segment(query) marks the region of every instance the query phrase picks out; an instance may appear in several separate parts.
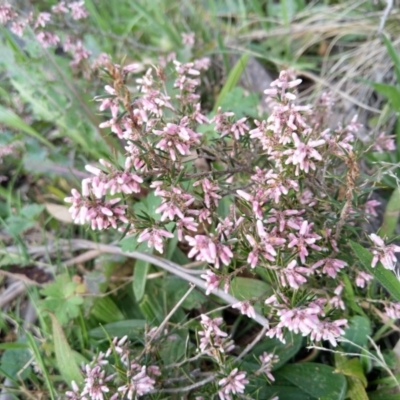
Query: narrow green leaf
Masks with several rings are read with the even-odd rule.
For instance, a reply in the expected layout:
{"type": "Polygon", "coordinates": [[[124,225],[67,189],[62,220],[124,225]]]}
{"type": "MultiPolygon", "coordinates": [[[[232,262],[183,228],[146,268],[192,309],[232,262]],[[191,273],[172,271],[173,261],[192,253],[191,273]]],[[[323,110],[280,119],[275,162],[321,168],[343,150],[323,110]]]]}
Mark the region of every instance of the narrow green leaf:
{"type": "Polygon", "coordinates": [[[66,338],[64,333],[60,324],[56,318],[53,314],[49,313],[52,323],[52,327],[54,344],[57,366],[62,376],[67,384],[70,385],[73,380],[78,384],[82,382],[82,377],[81,372],[75,360],[75,358],[66,338]]]}
{"type": "Polygon", "coordinates": [[[223,101],[225,97],[237,84],[243,72],[247,65],[249,58],[249,54],[244,54],[237,62],[231,71],[218,97],[214,106],[213,112],[217,112],[218,109],[223,101]]]}
{"type": "Polygon", "coordinates": [[[9,127],[23,132],[33,137],[50,148],[54,150],[55,149],[54,145],[50,142],[38,132],[26,123],[16,114],[13,111],[2,106],[0,106],[0,122],[5,125],[9,127]]]}
{"type": "Polygon", "coordinates": [[[0,350],[17,349],[24,349],[28,348],[28,345],[25,343],[11,342],[7,342],[9,343],[0,343],[0,350]]]}
{"type": "Polygon", "coordinates": [[[107,338],[107,335],[111,337],[117,337],[121,338],[126,335],[131,339],[137,338],[139,332],[140,332],[145,328],[146,322],[145,320],[125,320],[122,321],[111,323],[93,329],[89,331],[89,336],[90,336],[96,339],[100,339],[107,338]]]}
{"type": "MultiPolygon", "coordinates": [[[[42,373],[51,399],[54,400],[56,399],[56,395],[55,395],[53,383],[52,383],[47,369],[44,361],[42,357],[41,352],[38,346],[34,337],[28,332],[26,332],[27,340],[36,362],[41,372],[42,373]]],[[[70,385],[70,382],[67,383],[70,385]]]]}
{"type": "Polygon", "coordinates": [[[147,275],[150,267],[150,263],[140,260],[136,260],[135,262],[133,278],[133,289],[136,300],[139,301],[143,298],[144,293],[147,279],[147,275]]]}
{"type": "Polygon", "coordinates": [[[293,364],[287,365],[277,371],[274,374],[276,378],[285,379],[299,388],[314,398],[326,400],[342,400],[346,397],[347,384],[344,376],[336,373],[333,367],[316,363],[303,363],[301,364],[293,364]]]}
{"type": "Polygon", "coordinates": [[[400,210],[400,189],[396,188],[393,192],[387,204],[383,218],[383,222],[379,232],[381,236],[389,237],[393,235],[395,229],[399,218],[400,210]]]}
{"type": "Polygon", "coordinates": [[[353,285],[349,278],[345,273],[342,278],[343,279],[344,287],[344,297],[346,301],[346,303],[349,307],[351,310],[360,315],[366,316],[365,312],[364,311],[355,298],[354,290],[353,285]]]}
{"type": "Polygon", "coordinates": [[[392,43],[389,39],[385,34],[382,34],[382,39],[387,49],[389,55],[394,63],[396,76],[397,80],[397,84],[400,85],[400,57],[397,51],[394,47],[392,43]]]}
{"type": "Polygon", "coordinates": [[[385,269],[380,262],[373,269],[371,266],[373,255],[359,244],[352,241],[349,242],[355,254],[360,261],[363,265],[365,269],[377,279],[380,283],[391,295],[396,301],[400,301],[400,282],[392,271],[385,269]]]}

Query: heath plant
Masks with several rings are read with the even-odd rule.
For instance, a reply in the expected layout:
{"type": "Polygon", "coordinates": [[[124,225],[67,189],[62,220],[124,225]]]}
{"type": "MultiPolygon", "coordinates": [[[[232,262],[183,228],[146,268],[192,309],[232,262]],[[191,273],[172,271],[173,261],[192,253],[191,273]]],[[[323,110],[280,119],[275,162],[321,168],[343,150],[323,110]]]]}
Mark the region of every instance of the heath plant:
{"type": "MultiPolygon", "coordinates": [[[[366,298],[374,278],[352,256],[351,240],[371,244],[373,257],[368,260],[370,270],[380,263],[387,270],[394,271],[399,246],[387,243],[378,233],[364,234],[361,222],[373,217],[379,202],[368,198],[371,189],[363,182],[358,161],[362,153],[356,137],[360,127],[356,116],[349,122],[333,127],[325,125],[334,103],[330,93],[323,94],[313,106],[299,103],[297,91],[302,81],[290,71],[283,71],[265,92],[270,113],[266,120],[237,119],[232,111],[219,109],[213,114],[203,109],[199,90],[202,76],[211,65],[207,58],[187,63],[171,60],[158,67],[150,67],[143,76],[132,76],[135,67],[107,63],[104,69],[109,80],[103,95],[98,96],[99,110],[108,114],[101,127],[108,127],[124,147],[123,155],[112,154],[85,168],[92,176],[84,179],[80,190],[74,189],[66,201],[71,204],[70,211],[75,222],[88,225],[93,230],[117,230],[138,243],[146,243],[149,250],[163,257],[168,241],[176,240],[189,257],[205,267],[200,276],[205,282],[206,295],[211,296],[220,288],[228,293],[235,277],[254,276],[268,284],[269,289],[262,295],[242,299],[231,306],[249,318],[257,320],[256,315],[264,316],[263,334],[285,343],[292,333],[303,336],[308,344],[336,348],[349,325],[350,311],[347,303],[349,292],[366,298]],[[133,206],[150,191],[160,200],[153,216],[133,206]]],[[[223,318],[205,313],[199,315],[200,328],[197,334],[197,353],[193,348],[193,371],[188,357],[189,374],[197,373],[197,382],[182,389],[201,396],[217,395],[223,400],[244,393],[252,377],[265,374],[267,384],[275,381],[271,369],[279,360],[279,356],[265,352],[258,358],[258,367],[250,371],[243,368],[233,340],[223,328],[223,318]],[[203,358],[208,361],[199,370],[208,373],[205,379],[199,371],[197,361],[203,358]]],[[[67,393],[70,398],[135,398],[147,393],[178,393],[180,384],[176,381],[174,389],[167,389],[170,366],[157,364],[153,358],[162,341],[153,341],[140,353],[130,352],[124,339],[114,339],[106,356],[115,355],[114,365],[124,365],[120,386],[115,386],[114,371],[104,372],[109,363],[100,354],[85,370],[85,385],[67,393]]],[[[376,300],[389,318],[399,318],[399,305],[385,300],[380,289],[375,285],[376,300]]]]}

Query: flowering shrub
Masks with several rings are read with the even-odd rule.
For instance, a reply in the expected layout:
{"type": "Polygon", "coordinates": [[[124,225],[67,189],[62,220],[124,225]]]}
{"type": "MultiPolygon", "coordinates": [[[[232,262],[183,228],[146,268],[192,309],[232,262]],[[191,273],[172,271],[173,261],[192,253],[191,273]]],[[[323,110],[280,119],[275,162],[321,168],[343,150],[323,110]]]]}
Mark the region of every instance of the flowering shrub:
{"type": "MultiPolygon", "coordinates": [[[[348,326],[350,313],[343,294],[348,290],[348,282],[355,281],[353,290],[364,291],[374,277],[360,268],[349,255],[349,240],[361,234],[358,222],[372,215],[377,204],[358,195],[359,170],[355,142],[360,125],[355,117],[347,124],[332,128],[324,125],[333,103],[329,94],[324,94],[315,106],[298,104],[296,90],[301,82],[289,71],[283,71],[266,92],[271,113],[266,120],[237,119],[233,112],[220,110],[211,116],[201,107],[201,98],[197,91],[201,83],[200,74],[210,66],[207,58],[183,64],[175,60],[165,68],[149,68],[143,76],[136,79],[136,89],[130,86],[130,66],[106,65],[110,83],[105,88],[106,94],[98,97],[101,111],[109,111],[108,119],[100,125],[109,128],[124,145],[124,156],[99,160],[99,166],[85,166],[93,176],[83,180],[81,191],[73,189],[72,196],[64,199],[71,204],[70,211],[75,222],[81,224],[89,223],[93,230],[115,229],[162,255],[168,240],[175,238],[187,251],[187,256],[207,266],[202,275],[208,296],[221,286],[226,293],[235,279],[244,274],[254,274],[267,283],[269,289],[263,295],[245,298],[231,306],[251,319],[259,312],[267,316],[266,336],[285,343],[290,332],[306,337],[308,343],[328,342],[335,348],[348,326]],[[139,211],[133,205],[134,199],[151,190],[159,201],[153,215],[139,211]],[[170,73],[174,76],[173,85],[169,85],[170,73]]],[[[216,391],[221,399],[231,399],[232,394],[243,393],[249,381],[247,375],[230,356],[236,345],[220,327],[223,319],[200,315],[203,330],[199,332],[199,351],[213,360],[218,375],[216,391]]],[[[369,266],[374,268],[380,260],[385,268],[393,271],[399,246],[387,245],[377,234],[371,234],[374,257],[369,266]]],[[[264,372],[271,383],[274,379],[270,369],[278,357],[266,352],[260,358],[261,366],[258,373],[264,372]]],[[[392,317],[398,314],[396,306],[386,303],[388,316],[392,317]]],[[[127,385],[124,393],[140,395],[146,393],[127,385]]],[[[149,391],[155,382],[144,373],[149,382],[149,391]]]]}

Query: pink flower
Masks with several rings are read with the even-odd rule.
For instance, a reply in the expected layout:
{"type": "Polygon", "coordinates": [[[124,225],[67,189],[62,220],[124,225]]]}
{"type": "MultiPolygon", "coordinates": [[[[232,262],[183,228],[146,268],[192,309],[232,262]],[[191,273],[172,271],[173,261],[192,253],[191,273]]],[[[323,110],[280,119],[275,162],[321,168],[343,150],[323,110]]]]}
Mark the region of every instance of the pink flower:
{"type": "Polygon", "coordinates": [[[232,126],[231,117],[233,117],[235,113],[231,112],[226,112],[222,113],[221,108],[220,106],[217,111],[217,113],[210,121],[211,123],[215,123],[215,131],[220,133],[222,137],[229,134],[231,132],[232,126]]]}
{"type": "Polygon", "coordinates": [[[357,273],[355,283],[356,281],[356,286],[361,287],[359,288],[364,288],[366,283],[372,280],[373,278],[373,276],[368,273],[362,271],[358,271],[357,273]]]}
{"type": "MultiPolygon", "coordinates": [[[[279,96],[279,101],[285,104],[296,99],[296,96],[290,92],[286,92],[287,89],[291,89],[296,87],[303,81],[300,79],[294,79],[294,75],[287,71],[281,71],[278,79],[270,83],[271,88],[264,91],[264,95],[265,94],[270,97],[274,97],[279,96]]],[[[267,99],[267,102],[273,103],[273,99],[267,99]]]]}
{"type": "Polygon", "coordinates": [[[206,269],[205,274],[200,275],[201,277],[202,278],[206,280],[206,295],[209,295],[214,289],[218,288],[218,287],[220,283],[220,277],[215,274],[211,271],[206,269]]]}
{"type": "Polygon", "coordinates": [[[193,184],[194,187],[201,185],[203,190],[204,196],[204,201],[207,208],[211,208],[211,201],[217,208],[219,200],[222,197],[216,192],[220,191],[220,189],[218,185],[214,182],[213,182],[206,178],[203,179],[199,181],[198,181],[193,184]]]}
{"type": "Polygon", "coordinates": [[[194,32],[191,32],[187,33],[181,33],[182,40],[182,44],[187,46],[191,47],[194,45],[195,41],[195,34],[194,32]]]}
{"type": "Polygon", "coordinates": [[[245,121],[248,119],[246,118],[242,118],[237,121],[232,125],[231,130],[236,140],[240,140],[240,136],[243,136],[249,129],[249,128],[245,123],[245,121]]]}
{"type": "Polygon", "coordinates": [[[393,320],[400,319],[400,303],[394,303],[392,302],[385,305],[385,314],[386,314],[388,318],[393,319],[393,320]]]}
{"type": "Polygon", "coordinates": [[[74,1],[76,2],[69,3],[68,6],[70,8],[72,17],[74,20],[78,20],[86,18],[89,15],[84,5],[84,1],[74,1]]]}
{"type": "Polygon", "coordinates": [[[202,136],[189,128],[187,126],[188,121],[186,117],[181,120],[180,125],[173,124],[168,122],[162,131],[158,130],[153,130],[153,133],[158,136],[161,136],[161,140],[157,143],[155,147],[167,152],[170,154],[172,161],[177,161],[177,154],[184,155],[191,155],[190,145],[200,143],[198,139],[202,136]]]}
{"type": "Polygon", "coordinates": [[[395,245],[393,244],[389,245],[385,245],[384,240],[375,234],[368,235],[372,241],[375,245],[372,249],[372,253],[374,256],[370,267],[375,267],[379,260],[386,269],[394,270],[397,260],[395,253],[400,251],[400,246],[395,245]]]}
{"type": "Polygon", "coordinates": [[[148,246],[149,248],[153,246],[159,253],[163,253],[163,244],[164,238],[173,238],[174,236],[173,234],[167,231],[162,229],[152,228],[147,228],[140,234],[137,240],[140,243],[146,241],[148,242],[148,246]]]}
{"type": "Polygon", "coordinates": [[[241,301],[243,302],[236,303],[232,305],[232,308],[239,309],[241,313],[241,314],[246,315],[250,318],[254,318],[253,319],[256,317],[254,308],[250,303],[249,301],[241,301]]]}
{"type": "Polygon", "coordinates": [[[336,308],[341,308],[339,309],[345,310],[345,305],[341,297],[341,294],[343,290],[344,286],[342,283],[335,288],[334,292],[336,296],[332,297],[329,301],[329,304],[336,308]]]}
{"type": "Polygon", "coordinates": [[[66,6],[65,1],[60,1],[57,5],[53,5],[51,8],[52,12],[55,14],[63,14],[68,13],[68,9],[66,6]]]}
{"type": "Polygon", "coordinates": [[[332,278],[335,278],[340,269],[344,268],[347,264],[346,262],[338,259],[328,258],[324,258],[317,262],[312,265],[310,268],[314,270],[322,266],[323,266],[322,273],[326,274],[332,278]]]}
{"type": "Polygon", "coordinates": [[[394,135],[390,136],[385,135],[385,132],[381,132],[378,137],[376,137],[373,144],[372,149],[380,153],[387,151],[391,151],[396,150],[396,145],[394,139],[394,135]]]}
{"type": "Polygon", "coordinates": [[[86,377],[85,378],[85,385],[81,393],[82,398],[87,394],[91,399],[98,400],[104,400],[104,394],[109,392],[110,390],[106,384],[107,380],[105,376],[105,371],[101,369],[101,368],[98,364],[93,367],[86,365],[85,370],[86,377]]]}
{"type": "Polygon", "coordinates": [[[368,200],[365,204],[365,211],[366,213],[376,217],[378,216],[376,209],[378,207],[381,205],[381,202],[373,199],[372,200],[368,200]]]}
{"type": "Polygon", "coordinates": [[[337,339],[345,333],[344,329],[341,328],[347,326],[347,319],[340,319],[332,322],[328,321],[324,321],[317,325],[311,332],[310,339],[318,341],[323,340],[328,340],[334,348],[337,346],[337,339]]]}
{"type": "Polygon", "coordinates": [[[155,380],[148,376],[146,370],[146,366],[141,366],[143,367],[137,366],[140,368],[137,374],[131,377],[132,372],[127,370],[127,378],[130,380],[127,384],[118,388],[118,392],[120,392],[124,399],[125,397],[130,400],[139,396],[143,396],[144,394],[148,393],[154,389],[155,380]]]}
{"type": "Polygon", "coordinates": [[[1,24],[5,24],[9,21],[13,20],[17,15],[14,10],[10,4],[1,4],[0,7],[0,22],[1,24]]]}
{"type": "Polygon", "coordinates": [[[285,150],[282,154],[289,155],[285,163],[286,164],[292,164],[296,166],[296,176],[299,175],[299,171],[301,170],[308,174],[310,169],[315,170],[316,166],[312,160],[321,161],[322,157],[314,148],[320,146],[326,142],[322,139],[318,140],[309,140],[306,144],[301,141],[296,133],[292,133],[293,142],[294,142],[295,149],[285,150]]]}
{"type": "Polygon", "coordinates": [[[246,385],[249,381],[245,379],[246,375],[246,372],[240,371],[236,368],[232,370],[228,376],[220,380],[218,383],[221,388],[218,393],[220,400],[231,400],[231,394],[243,393],[246,385]]]}
{"type": "Polygon", "coordinates": [[[293,259],[288,265],[288,266],[280,271],[280,280],[283,287],[289,286],[294,289],[298,289],[301,285],[307,282],[307,280],[302,274],[308,275],[313,272],[309,268],[301,267],[296,267],[297,261],[293,259]]]}
{"type": "Polygon", "coordinates": [[[263,373],[265,373],[267,377],[271,382],[275,382],[275,379],[271,372],[273,365],[279,361],[279,357],[278,356],[271,353],[263,352],[263,353],[259,358],[261,362],[261,366],[259,370],[258,370],[256,374],[263,373]]]}
{"type": "Polygon", "coordinates": [[[176,221],[177,231],[178,240],[181,241],[183,240],[183,236],[184,230],[189,230],[195,232],[197,231],[197,228],[199,224],[195,222],[193,217],[183,217],[185,218],[181,218],[176,221]]]}
{"type": "Polygon", "coordinates": [[[209,263],[215,264],[215,268],[219,268],[221,260],[224,265],[229,265],[233,254],[229,246],[224,245],[214,239],[214,240],[204,235],[196,235],[194,238],[189,236],[184,236],[192,248],[187,256],[190,258],[196,256],[196,260],[201,261],[205,261],[209,263]]]}
{"type": "Polygon", "coordinates": [[[315,250],[320,251],[323,249],[319,246],[314,243],[322,237],[310,231],[313,227],[313,223],[308,223],[308,221],[304,221],[301,226],[298,234],[289,233],[288,237],[290,241],[287,248],[297,247],[299,256],[302,263],[304,264],[307,256],[309,255],[307,248],[309,247],[315,250]]]}
{"type": "Polygon", "coordinates": [[[36,37],[39,43],[45,48],[47,48],[52,46],[56,46],[60,41],[59,37],[53,33],[49,32],[45,32],[43,31],[38,33],[37,33],[36,37]]]}
{"type": "Polygon", "coordinates": [[[46,12],[42,12],[38,14],[34,27],[35,27],[35,29],[39,27],[43,27],[44,28],[51,19],[51,14],[46,12]]]}
{"type": "Polygon", "coordinates": [[[297,215],[301,212],[297,210],[288,210],[280,211],[273,209],[270,210],[271,216],[264,221],[267,223],[275,223],[277,227],[280,232],[283,232],[287,226],[293,229],[299,230],[300,226],[296,223],[294,219],[288,218],[286,217],[290,217],[294,215],[297,215]]]}

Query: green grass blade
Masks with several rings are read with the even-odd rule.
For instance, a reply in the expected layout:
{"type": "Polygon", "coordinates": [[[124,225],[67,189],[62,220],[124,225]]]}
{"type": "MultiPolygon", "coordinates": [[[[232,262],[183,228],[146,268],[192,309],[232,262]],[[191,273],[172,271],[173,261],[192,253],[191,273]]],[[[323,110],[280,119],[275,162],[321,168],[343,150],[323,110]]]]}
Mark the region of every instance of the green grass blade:
{"type": "Polygon", "coordinates": [[[380,283],[391,295],[396,301],[400,301],[400,283],[397,278],[393,272],[384,268],[380,262],[373,269],[371,266],[373,256],[369,251],[359,244],[352,241],[350,241],[351,248],[366,270],[377,279],[380,283]]]}
{"type": "Polygon", "coordinates": [[[396,228],[400,213],[400,188],[396,188],[393,192],[387,204],[385,212],[383,218],[383,222],[379,232],[381,236],[385,236],[388,237],[392,236],[396,228]]]}
{"type": "Polygon", "coordinates": [[[383,36],[382,34],[382,39],[387,49],[388,53],[394,63],[397,82],[398,87],[400,84],[400,57],[397,51],[387,36],[384,34],[383,36]]]}
{"type": "Polygon", "coordinates": [[[28,343],[33,354],[35,358],[35,360],[42,373],[51,399],[53,400],[57,399],[54,391],[54,387],[51,381],[50,376],[47,369],[39,348],[33,336],[28,332],[26,332],[26,335],[28,343]]]}
{"type": "Polygon", "coordinates": [[[35,138],[39,141],[44,144],[48,147],[54,150],[55,148],[53,144],[45,138],[38,132],[27,124],[16,114],[13,111],[2,106],[0,106],[0,122],[5,125],[9,127],[23,132],[35,138]]]}
{"type": "Polygon", "coordinates": [[[147,275],[150,267],[150,263],[140,260],[136,260],[135,263],[133,278],[133,289],[136,300],[139,301],[143,298],[145,292],[145,288],[147,279],[147,275]]]}
{"type": "Polygon", "coordinates": [[[249,54],[244,54],[238,61],[230,73],[216,101],[213,111],[216,112],[222,103],[227,94],[234,88],[236,87],[242,74],[246,67],[249,59],[249,54]]]}

